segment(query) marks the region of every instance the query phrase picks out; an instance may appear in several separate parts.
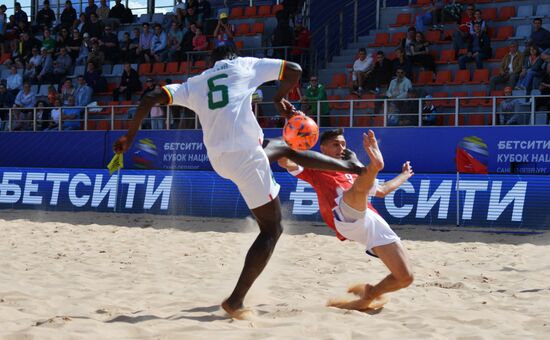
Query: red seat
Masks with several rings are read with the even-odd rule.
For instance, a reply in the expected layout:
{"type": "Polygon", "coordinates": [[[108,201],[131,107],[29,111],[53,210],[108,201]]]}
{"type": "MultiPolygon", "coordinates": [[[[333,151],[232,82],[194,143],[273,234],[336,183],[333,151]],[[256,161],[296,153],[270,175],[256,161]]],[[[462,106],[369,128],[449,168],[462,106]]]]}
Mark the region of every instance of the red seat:
{"type": "Polygon", "coordinates": [[[497,47],[495,54],[495,58],[488,59],[489,62],[500,62],[506,55],[509,51],[509,48],[507,47],[499,47],[498,49],[497,47]]]}
{"type": "Polygon", "coordinates": [[[415,5],[414,3],[412,6],[413,7],[421,7],[426,6],[431,4],[431,0],[417,0],[415,5]]]}
{"type": "Polygon", "coordinates": [[[493,21],[497,19],[497,8],[487,8],[482,10],[482,16],[484,20],[489,21],[493,21]]]}
{"type": "Polygon", "coordinates": [[[242,18],[244,15],[244,8],[242,7],[234,7],[231,9],[230,16],[232,18],[242,18]]]}
{"type": "MultiPolygon", "coordinates": [[[[478,98],[480,99],[472,98],[474,99],[469,99],[464,101],[462,105],[465,107],[473,107],[486,106],[490,105],[490,101],[486,98],[478,98]]],[[[484,91],[473,91],[471,96],[474,97],[484,97],[486,96],[486,92],[484,91]]]]}
{"type": "Polygon", "coordinates": [[[159,63],[154,63],[150,73],[152,75],[163,74],[163,73],[165,69],[165,64],[161,62],[157,62],[159,63]]]}
{"type": "Polygon", "coordinates": [[[433,81],[433,72],[431,71],[420,71],[418,79],[416,83],[418,85],[428,85],[432,83],[433,81]]]}
{"type": "Polygon", "coordinates": [[[516,15],[516,11],[514,6],[505,6],[500,8],[499,16],[497,20],[498,21],[506,21],[515,16],[516,15]]]}
{"type": "Polygon", "coordinates": [[[438,64],[443,64],[452,63],[456,62],[455,58],[455,54],[454,50],[442,50],[440,54],[440,59],[435,62],[438,64]]]}
{"type": "Polygon", "coordinates": [[[330,83],[327,87],[327,88],[331,88],[346,87],[347,83],[347,75],[344,73],[338,73],[334,74],[330,83]]]}
{"type": "Polygon", "coordinates": [[[249,33],[250,33],[250,25],[247,23],[242,23],[238,25],[237,24],[236,31],[236,35],[245,35],[249,33]]]}
{"type": "Polygon", "coordinates": [[[508,39],[513,36],[514,32],[514,30],[513,26],[501,26],[503,27],[499,27],[497,31],[496,37],[493,38],[493,40],[499,41],[503,41],[508,39]]]}
{"type": "Polygon", "coordinates": [[[389,33],[377,33],[375,37],[375,42],[368,45],[370,47],[376,47],[387,46],[389,43],[389,33]]]}
{"type": "Polygon", "coordinates": [[[401,13],[397,16],[395,24],[390,24],[390,27],[394,27],[409,26],[411,23],[411,14],[409,13],[401,13]]]}
{"type": "Polygon", "coordinates": [[[345,100],[347,101],[337,102],[334,105],[335,109],[344,110],[349,110],[350,108],[350,100],[356,99],[357,97],[349,95],[341,99],[345,100]]]}
{"type": "Polygon", "coordinates": [[[365,127],[370,126],[371,117],[363,115],[358,115],[360,116],[354,115],[354,121],[353,126],[356,127],[365,127]]]}
{"type": "Polygon", "coordinates": [[[470,79],[470,71],[468,70],[458,70],[455,74],[455,79],[450,83],[456,85],[463,84],[467,83],[470,79]]]}
{"type": "Polygon", "coordinates": [[[438,71],[436,75],[436,79],[434,84],[439,85],[446,85],[452,82],[452,74],[450,70],[441,70],[443,71],[438,71]]]}
{"type": "Polygon", "coordinates": [[[271,6],[267,5],[261,5],[263,6],[259,6],[257,15],[260,17],[269,17],[271,14],[271,6]]]}
{"type": "Polygon", "coordinates": [[[148,63],[144,63],[139,65],[138,72],[139,75],[143,75],[150,74],[151,66],[152,65],[148,63]]]}
{"type": "MultiPolygon", "coordinates": [[[[451,100],[434,100],[433,102],[435,106],[450,107],[454,105],[454,103],[451,103],[451,100]]],[[[434,99],[443,98],[448,98],[449,96],[450,95],[446,92],[435,92],[431,95],[434,99]]]]}
{"type": "Polygon", "coordinates": [[[206,65],[206,61],[202,60],[196,60],[194,64],[194,68],[198,70],[198,72],[201,72],[206,69],[207,63],[206,65]]]}
{"type": "Polygon", "coordinates": [[[428,31],[425,33],[425,37],[426,41],[427,41],[434,44],[440,41],[441,36],[441,32],[437,30],[433,31],[428,31]]]}
{"type": "Polygon", "coordinates": [[[340,100],[340,96],[338,95],[330,95],[326,97],[329,102],[329,108],[332,109],[336,109],[335,104],[337,104],[337,103],[333,101],[340,100]]]}
{"type": "Polygon", "coordinates": [[[467,84],[487,84],[489,81],[489,70],[487,69],[476,69],[473,75],[472,80],[467,82],[467,84]]]}
{"type": "MultiPolygon", "coordinates": [[[[374,106],[374,102],[370,101],[356,101],[358,102],[354,102],[354,110],[361,110],[374,109],[375,105],[374,106]]],[[[366,94],[362,96],[354,98],[355,99],[363,100],[370,99],[374,99],[376,95],[372,94],[366,94]]]]}
{"type": "Polygon", "coordinates": [[[344,116],[340,116],[342,117],[330,117],[331,126],[334,127],[349,127],[350,125],[350,117],[344,116]]]}
{"type": "Polygon", "coordinates": [[[179,64],[179,62],[167,62],[165,70],[160,74],[168,75],[180,74],[179,64]]]}
{"type": "Polygon", "coordinates": [[[7,60],[10,58],[10,53],[3,53],[0,57],[0,64],[2,64],[7,60]]]}
{"type": "Polygon", "coordinates": [[[401,42],[402,39],[406,37],[406,32],[397,32],[393,34],[392,33],[390,44],[389,42],[389,46],[398,46],[401,42]]]}
{"type": "Polygon", "coordinates": [[[279,5],[273,5],[271,13],[273,14],[271,15],[276,15],[277,12],[283,10],[284,8],[282,4],[277,4],[279,5]]]}
{"type": "Polygon", "coordinates": [[[451,97],[454,99],[451,99],[452,107],[454,107],[456,103],[456,101],[454,98],[459,98],[458,105],[459,103],[459,108],[461,107],[466,100],[465,99],[461,99],[468,96],[468,93],[464,91],[454,91],[456,92],[452,92],[450,97],[451,97]]]}
{"type": "Polygon", "coordinates": [[[265,28],[265,24],[262,22],[257,22],[259,23],[255,23],[252,25],[252,29],[251,33],[254,35],[259,34],[263,34],[265,28]]]}
{"type": "Polygon", "coordinates": [[[486,125],[485,122],[485,114],[473,114],[461,113],[459,116],[459,125],[469,125],[467,126],[474,125],[486,125]]]}
{"type": "Polygon", "coordinates": [[[183,74],[187,74],[191,72],[191,69],[192,63],[187,61],[182,61],[180,64],[180,66],[179,71],[183,74]]]}
{"type": "Polygon", "coordinates": [[[251,7],[246,7],[244,12],[244,16],[248,18],[256,16],[256,6],[249,6],[251,7]]]}
{"type": "Polygon", "coordinates": [[[244,48],[244,42],[242,41],[236,41],[235,44],[237,48],[238,50],[239,48],[239,50],[244,48]]]}

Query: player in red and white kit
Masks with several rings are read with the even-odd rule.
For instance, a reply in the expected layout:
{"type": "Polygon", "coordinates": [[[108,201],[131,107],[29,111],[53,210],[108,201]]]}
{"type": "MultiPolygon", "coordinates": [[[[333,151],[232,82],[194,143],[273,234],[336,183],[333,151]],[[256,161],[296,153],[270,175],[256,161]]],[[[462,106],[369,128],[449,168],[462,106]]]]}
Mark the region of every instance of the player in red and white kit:
{"type": "MultiPolygon", "coordinates": [[[[368,201],[368,196],[382,197],[395,190],[412,176],[413,172],[409,162],[403,165],[402,173],[395,178],[380,185],[376,179],[377,174],[383,167],[383,159],[373,132],[369,131],[368,135],[364,135],[364,147],[371,161],[366,170],[360,175],[350,174],[339,172],[305,169],[285,158],[279,160],[279,165],[286,169],[293,175],[311,184],[317,194],[322,218],[336,233],[337,237],[342,240],[349,239],[360,243],[366,246],[367,253],[380,258],[388,268],[391,273],[379,283],[373,286],[368,284],[352,287],[349,291],[361,296],[357,301],[333,302],[328,305],[341,308],[361,310],[368,309],[372,302],[386,293],[406,287],[412,283],[413,277],[409,260],[399,238],[368,201]]],[[[323,132],[320,143],[321,153],[337,159],[349,157],[350,151],[346,149],[346,142],[341,129],[323,132]]]]}

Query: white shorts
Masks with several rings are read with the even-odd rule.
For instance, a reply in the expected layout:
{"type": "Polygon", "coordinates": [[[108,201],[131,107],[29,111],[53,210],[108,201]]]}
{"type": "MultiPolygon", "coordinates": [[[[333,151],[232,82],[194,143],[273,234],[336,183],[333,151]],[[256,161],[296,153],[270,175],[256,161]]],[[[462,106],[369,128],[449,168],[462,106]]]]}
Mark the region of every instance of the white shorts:
{"type": "Polygon", "coordinates": [[[236,184],[249,209],[257,208],[266,204],[276,198],[280,190],[280,186],[273,177],[268,158],[260,144],[256,149],[244,150],[240,151],[223,153],[214,158],[210,159],[211,164],[216,172],[222,177],[230,180],[236,184]]]}
{"type": "Polygon", "coordinates": [[[372,248],[389,244],[400,241],[400,239],[390,227],[386,221],[382,217],[372,210],[366,209],[364,217],[353,222],[344,222],[339,206],[343,196],[341,196],[336,199],[338,206],[333,209],[334,220],[337,231],[348,239],[365,245],[367,253],[372,254],[372,248]]]}

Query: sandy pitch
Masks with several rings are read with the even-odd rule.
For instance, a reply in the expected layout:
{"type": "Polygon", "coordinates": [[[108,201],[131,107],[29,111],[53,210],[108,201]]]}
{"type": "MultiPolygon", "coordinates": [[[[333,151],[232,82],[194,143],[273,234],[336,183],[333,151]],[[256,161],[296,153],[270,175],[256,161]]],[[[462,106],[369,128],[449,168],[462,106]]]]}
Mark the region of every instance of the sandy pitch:
{"type": "Polygon", "coordinates": [[[418,227],[396,228],[411,256],[416,280],[409,289],[389,295],[390,300],[383,309],[367,313],[324,307],[328,299],[345,297],[349,285],[358,282],[376,282],[387,273],[381,262],[365,255],[359,244],[338,241],[328,229],[306,223],[286,223],[286,230],[268,267],[251,291],[245,302],[254,312],[254,320],[238,321],[228,319],[218,305],[230,292],[241,269],[245,251],[255,237],[256,227],[249,220],[209,219],[140,215],[14,211],[0,210],[0,339],[218,339],[427,339],[550,339],[550,233],[532,236],[515,236],[461,231],[441,232],[418,227]]]}

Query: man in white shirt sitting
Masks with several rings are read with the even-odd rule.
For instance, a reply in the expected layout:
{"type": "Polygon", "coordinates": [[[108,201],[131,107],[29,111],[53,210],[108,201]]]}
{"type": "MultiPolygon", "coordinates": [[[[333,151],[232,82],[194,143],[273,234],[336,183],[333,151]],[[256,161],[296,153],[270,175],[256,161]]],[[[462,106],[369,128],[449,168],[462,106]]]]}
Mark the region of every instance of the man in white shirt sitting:
{"type": "Polygon", "coordinates": [[[352,74],[352,79],[351,92],[356,94],[360,96],[363,92],[363,85],[365,77],[372,71],[374,63],[373,62],[373,58],[369,55],[367,57],[367,52],[365,48],[360,48],[358,52],[358,59],[356,59],[353,65],[352,74]]]}

